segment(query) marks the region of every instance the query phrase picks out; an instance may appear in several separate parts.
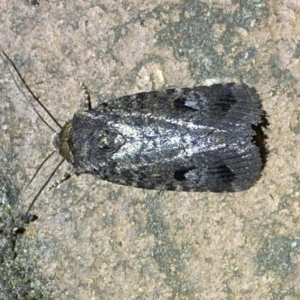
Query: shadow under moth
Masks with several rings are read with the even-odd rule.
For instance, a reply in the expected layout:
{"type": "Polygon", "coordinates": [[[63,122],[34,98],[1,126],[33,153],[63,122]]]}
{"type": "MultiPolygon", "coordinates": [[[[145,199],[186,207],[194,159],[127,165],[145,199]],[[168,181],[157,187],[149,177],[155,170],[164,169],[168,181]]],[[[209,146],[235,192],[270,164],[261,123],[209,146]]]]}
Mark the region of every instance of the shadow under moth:
{"type": "MultiPolygon", "coordinates": [[[[84,173],[92,174],[98,178],[119,184],[147,189],[186,191],[234,192],[248,189],[259,179],[262,167],[262,161],[259,148],[254,141],[255,129],[261,125],[263,114],[259,98],[254,89],[242,84],[227,83],[189,88],[168,89],[160,91],[144,92],[103,102],[93,109],[88,105],[76,112],[71,120],[67,122],[56,136],[54,144],[63,158],[69,162],[77,175],[84,173]]],[[[33,97],[39,102],[20,75],[14,64],[14,68],[33,97]]],[[[7,59],[13,64],[6,54],[2,52],[7,59]]]]}

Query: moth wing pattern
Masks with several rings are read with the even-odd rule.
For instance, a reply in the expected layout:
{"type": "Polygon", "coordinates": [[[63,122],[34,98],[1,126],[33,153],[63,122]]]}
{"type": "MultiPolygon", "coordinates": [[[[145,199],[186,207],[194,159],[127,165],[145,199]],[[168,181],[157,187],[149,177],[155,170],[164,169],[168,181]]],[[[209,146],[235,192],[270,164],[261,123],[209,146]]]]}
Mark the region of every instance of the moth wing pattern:
{"type": "Polygon", "coordinates": [[[224,85],[218,84],[207,87],[198,87],[148,92],[119,98],[109,102],[100,104],[97,108],[86,111],[79,110],[67,125],[66,136],[60,138],[66,141],[68,154],[66,158],[73,166],[77,174],[86,173],[95,175],[101,179],[120,184],[134,186],[147,189],[195,191],[230,192],[248,189],[257,181],[261,173],[262,163],[258,147],[252,141],[255,133],[252,127],[258,125],[261,121],[262,113],[260,100],[254,89],[246,86],[230,83],[224,85]]]}

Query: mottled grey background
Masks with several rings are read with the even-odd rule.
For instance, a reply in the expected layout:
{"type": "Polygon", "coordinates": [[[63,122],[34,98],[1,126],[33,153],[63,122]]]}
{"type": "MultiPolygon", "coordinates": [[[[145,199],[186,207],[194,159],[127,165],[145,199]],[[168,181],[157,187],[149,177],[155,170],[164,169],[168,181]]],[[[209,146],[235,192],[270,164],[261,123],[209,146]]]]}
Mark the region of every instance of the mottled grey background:
{"type": "MultiPolygon", "coordinates": [[[[299,206],[300,154],[299,150],[300,134],[299,111],[300,5],[297,1],[247,0],[179,1],[114,1],[110,0],[76,1],[40,0],[40,6],[32,6],[29,0],[0,2],[0,35],[1,47],[12,59],[30,87],[62,124],[77,110],[83,97],[79,83],[83,81],[90,90],[94,106],[100,97],[120,96],[169,87],[181,87],[230,82],[245,83],[256,88],[260,96],[270,124],[265,131],[269,153],[267,164],[258,183],[248,191],[230,194],[158,192],[120,186],[97,180],[90,176],[74,177],[52,191],[44,191],[33,209],[40,219],[26,226],[26,231],[13,246],[3,238],[3,250],[13,248],[17,258],[7,256],[1,263],[2,274],[20,268],[10,276],[15,284],[17,276],[25,276],[36,290],[55,299],[300,299],[299,275],[300,244],[299,206]]],[[[1,201],[5,207],[12,206],[13,214],[24,211],[59,159],[58,155],[44,169],[26,191],[21,193],[42,160],[51,150],[51,132],[38,118],[17,88],[2,60],[0,66],[0,167],[1,201]]],[[[1,222],[10,228],[10,215],[1,213],[1,222]]],[[[55,177],[59,180],[68,168],[65,164],[55,177]]]]}

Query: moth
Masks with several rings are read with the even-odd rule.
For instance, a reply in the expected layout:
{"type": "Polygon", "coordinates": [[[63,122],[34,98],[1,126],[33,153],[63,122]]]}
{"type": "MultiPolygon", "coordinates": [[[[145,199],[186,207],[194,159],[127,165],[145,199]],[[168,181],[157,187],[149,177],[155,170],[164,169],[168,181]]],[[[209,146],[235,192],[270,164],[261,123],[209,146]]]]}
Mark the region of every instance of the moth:
{"type": "Polygon", "coordinates": [[[93,109],[80,110],[75,113],[73,117],[63,128],[57,138],[58,151],[73,167],[76,174],[88,173],[100,178],[114,183],[148,189],[186,191],[195,191],[230,192],[248,189],[257,181],[261,173],[262,163],[259,149],[253,142],[252,136],[256,133],[251,126],[260,124],[262,112],[260,101],[254,89],[246,86],[230,83],[225,85],[217,84],[207,87],[202,86],[193,88],[171,89],[160,91],[145,92],[123,97],[104,103],[93,109]]]}
{"type": "Polygon", "coordinates": [[[227,83],[208,86],[197,86],[193,88],[177,88],[158,91],[144,92],[107,101],[103,101],[97,107],[92,109],[89,104],[76,112],[71,120],[66,123],[55,137],[55,145],[62,157],[73,167],[75,174],[92,174],[97,178],[118,184],[147,189],[185,191],[235,192],[248,189],[256,183],[260,176],[262,167],[262,161],[259,148],[254,141],[256,129],[262,122],[261,102],[254,88],[241,84],[227,83]]]}

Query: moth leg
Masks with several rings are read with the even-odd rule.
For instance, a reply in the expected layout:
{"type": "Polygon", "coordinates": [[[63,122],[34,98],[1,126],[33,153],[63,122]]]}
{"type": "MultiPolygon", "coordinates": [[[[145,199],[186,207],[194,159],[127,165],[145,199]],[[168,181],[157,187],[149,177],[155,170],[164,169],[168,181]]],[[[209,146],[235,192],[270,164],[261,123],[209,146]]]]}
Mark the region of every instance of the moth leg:
{"type": "Polygon", "coordinates": [[[84,111],[88,111],[91,110],[91,102],[90,95],[87,88],[85,84],[81,82],[80,85],[83,90],[84,94],[84,100],[81,105],[81,108],[80,109],[84,111]]]}
{"type": "Polygon", "coordinates": [[[14,232],[22,232],[24,228],[23,227],[24,223],[28,224],[29,223],[33,222],[38,219],[38,216],[34,214],[26,213],[27,214],[23,214],[20,219],[23,222],[20,224],[18,224],[19,222],[15,225],[14,232]]]}
{"type": "Polygon", "coordinates": [[[75,172],[69,171],[71,172],[66,172],[62,178],[54,183],[49,187],[48,191],[50,191],[55,188],[62,183],[69,179],[74,173],[75,172]]]}

